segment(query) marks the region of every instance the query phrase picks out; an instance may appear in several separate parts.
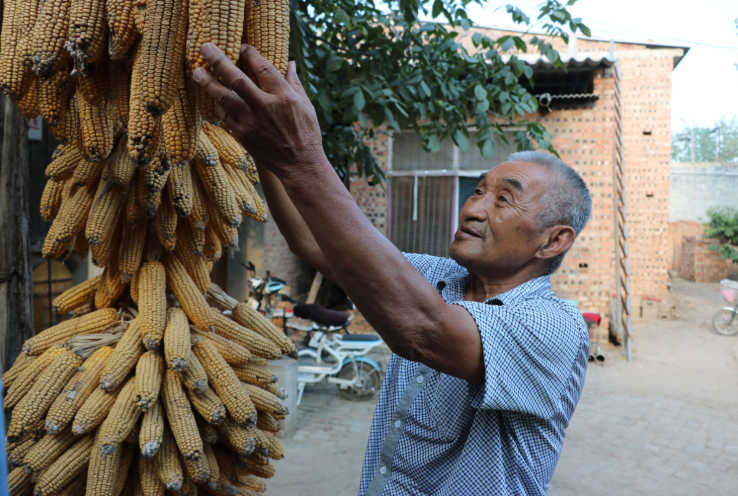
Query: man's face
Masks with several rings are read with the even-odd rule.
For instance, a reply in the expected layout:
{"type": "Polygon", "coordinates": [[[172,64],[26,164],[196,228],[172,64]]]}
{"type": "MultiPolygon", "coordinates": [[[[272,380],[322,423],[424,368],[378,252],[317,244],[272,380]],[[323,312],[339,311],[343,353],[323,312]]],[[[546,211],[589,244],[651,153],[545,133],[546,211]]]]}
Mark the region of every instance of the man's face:
{"type": "Polygon", "coordinates": [[[541,207],[540,200],[546,188],[554,179],[546,168],[535,164],[516,162],[506,162],[492,169],[480,181],[472,196],[467,200],[460,214],[459,225],[449,251],[451,258],[472,272],[486,272],[492,269],[508,272],[515,272],[532,260],[539,247],[545,243],[545,236],[538,228],[537,217],[541,207]]]}

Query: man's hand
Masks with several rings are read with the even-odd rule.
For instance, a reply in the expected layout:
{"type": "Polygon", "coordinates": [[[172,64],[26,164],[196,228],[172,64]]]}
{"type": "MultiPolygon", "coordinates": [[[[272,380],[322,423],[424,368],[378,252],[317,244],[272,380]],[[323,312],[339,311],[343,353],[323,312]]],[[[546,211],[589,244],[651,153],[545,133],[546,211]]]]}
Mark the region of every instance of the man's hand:
{"type": "Polygon", "coordinates": [[[254,77],[254,82],[228,59],[218,47],[210,43],[202,45],[202,54],[212,69],[230,89],[228,89],[204,69],[198,68],[193,75],[195,80],[215,101],[218,115],[232,131],[258,164],[274,172],[280,179],[302,172],[307,173],[312,164],[325,164],[327,160],[322,149],[321,133],[316,114],[296,74],[294,63],[289,64],[287,73],[284,78],[274,66],[249,45],[242,45],[240,59],[243,66],[249,68],[254,77]]]}

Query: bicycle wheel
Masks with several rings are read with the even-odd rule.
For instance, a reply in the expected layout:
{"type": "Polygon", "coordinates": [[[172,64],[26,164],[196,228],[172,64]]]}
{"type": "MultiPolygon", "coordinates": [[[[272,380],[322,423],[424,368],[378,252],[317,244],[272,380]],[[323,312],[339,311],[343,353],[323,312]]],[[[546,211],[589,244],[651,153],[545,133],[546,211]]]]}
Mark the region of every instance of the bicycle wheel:
{"type": "Polygon", "coordinates": [[[712,323],[713,329],[719,334],[726,336],[732,336],[738,334],[738,316],[734,311],[723,309],[718,311],[713,318],[712,323]]]}
{"type": "MultiPolygon", "coordinates": [[[[344,389],[337,385],[339,393],[346,399],[353,401],[365,401],[371,399],[381,387],[381,379],[379,373],[376,369],[366,362],[357,362],[356,364],[360,379],[360,386],[351,386],[344,389]]],[[[350,362],[343,366],[337,375],[338,379],[354,380],[355,374],[353,364],[350,362]]]]}

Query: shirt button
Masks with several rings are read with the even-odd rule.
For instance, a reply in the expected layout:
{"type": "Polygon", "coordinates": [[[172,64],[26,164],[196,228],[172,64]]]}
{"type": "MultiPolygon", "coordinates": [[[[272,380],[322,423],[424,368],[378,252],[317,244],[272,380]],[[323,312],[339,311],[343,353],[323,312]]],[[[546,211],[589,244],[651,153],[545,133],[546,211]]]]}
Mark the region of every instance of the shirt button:
{"type": "Polygon", "coordinates": [[[424,379],[422,376],[418,376],[416,379],[417,383],[422,383],[424,379]]]}
{"type": "Polygon", "coordinates": [[[384,475],[387,471],[387,470],[386,466],[381,466],[379,470],[380,474],[384,475]]]}
{"type": "Polygon", "coordinates": [[[400,420],[396,420],[394,424],[395,427],[399,429],[401,425],[401,421],[400,420]]]}

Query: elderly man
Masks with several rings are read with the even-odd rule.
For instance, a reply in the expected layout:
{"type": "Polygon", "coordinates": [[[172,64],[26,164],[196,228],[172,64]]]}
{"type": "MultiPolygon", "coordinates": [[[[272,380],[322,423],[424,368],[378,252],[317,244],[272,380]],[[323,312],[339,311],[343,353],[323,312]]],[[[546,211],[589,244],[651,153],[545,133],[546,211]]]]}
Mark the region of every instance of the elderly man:
{"type": "Polygon", "coordinates": [[[591,198],[583,180],[573,169],[553,156],[537,152],[517,153],[485,174],[463,208],[448,259],[419,254],[402,254],[369,223],[324,156],[317,118],[291,64],[285,78],[251,47],[242,46],[241,62],[255,74],[252,82],[213,45],[206,44],[201,51],[214,71],[232,90],[225,89],[213,76],[198,68],[193,78],[216,100],[218,113],[255,159],[272,216],[294,252],[342,287],[393,352],[380,393],[366,453],[360,487],[360,495],[545,495],[561,450],[565,431],[583,388],[588,354],[587,330],[578,309],[558,299],[550,290],[549,275],[554,272],[591,215],[591,198]]]}

